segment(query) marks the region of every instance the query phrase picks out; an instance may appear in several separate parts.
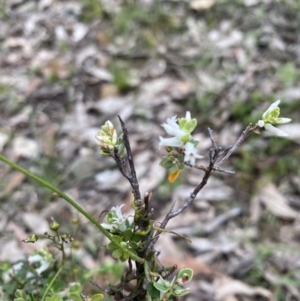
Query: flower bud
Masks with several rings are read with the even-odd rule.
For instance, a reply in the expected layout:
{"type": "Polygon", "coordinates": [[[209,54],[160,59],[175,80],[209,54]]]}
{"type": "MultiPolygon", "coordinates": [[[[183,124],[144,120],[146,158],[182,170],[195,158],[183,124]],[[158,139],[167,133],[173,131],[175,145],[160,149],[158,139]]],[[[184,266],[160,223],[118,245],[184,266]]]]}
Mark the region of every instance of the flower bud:
{"type": "Polygon", "coordinates": [[[33,234],[29,235],[26,239],[22,240],[23,242],[28,243],[36,243],[34,242],[38,241],[39,238],[38,237],[36,234],[33,234]]]}
{"type": "Polygon", "coordinates": [[[50,224],[50,229],[55,232],[57,232],[60,226],[60,224],[58,224],[52,217],[52,220],[50,224]]]}

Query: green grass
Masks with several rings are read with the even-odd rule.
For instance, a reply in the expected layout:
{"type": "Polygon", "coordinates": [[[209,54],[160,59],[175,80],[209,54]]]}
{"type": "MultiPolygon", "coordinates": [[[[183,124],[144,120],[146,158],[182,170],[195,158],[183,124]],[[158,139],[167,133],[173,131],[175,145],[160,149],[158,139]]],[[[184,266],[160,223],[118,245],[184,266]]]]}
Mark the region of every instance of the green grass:
{"type": "Polygon", "coordinates": [[[89,22],[95,19],[99,19],[101,18],[103,14],[101,2],[100,0],[84,0],[83,2],[83,6],[82,11],[80,17],[81,21],[85,22],[89,22]]]}

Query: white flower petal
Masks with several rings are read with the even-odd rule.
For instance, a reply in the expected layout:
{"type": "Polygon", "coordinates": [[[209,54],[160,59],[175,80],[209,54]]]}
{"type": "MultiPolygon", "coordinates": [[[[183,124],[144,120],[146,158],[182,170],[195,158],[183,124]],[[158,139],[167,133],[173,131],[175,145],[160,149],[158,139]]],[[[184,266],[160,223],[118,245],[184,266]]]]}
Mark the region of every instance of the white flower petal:
{"type": "Polygon", "coordinates": [[[109,230],[112,230],[113,228],[113,224],[103,223],[101,223],[101,227],[102,225],[105,229],[109,230]]]}
{"type": "Polygon", "coordinates": [[[123,206],[124,208],[125,204],[123,204],[115,207],[113,207],[111,209],[111,211],[114,211],[119,219],[122,219],[123,217],[122,210],[121,210],[123,206]]]}
{"type": "Polygon", "coordinates": [[[167,123],[163,123],[166,124],[174,128],[179,128],[179,125],[177,123],[177,119],[176,115],[172,117],[167,119],[167,123]]]}
{"type": "Polygon", "coordinates": [[[44,260],[44,258],[39,254],[33,254],[35,255],[30,255],[28,258],[28,262],[31,264],[35,262],[40,262],[44,260]]]}
{"type": "Polygon", "coordinates": [[[184,144],[183,143],[178,137],[167,138],[164,138],[160,136],[159,138],[160,140],[159,147],[164,146],[176,147],[180,147],[184,144]]]}
{"type": "Polygon", "coordinates": [[[36,268],[36,271],[39,275],[46,270],[47,270],[50,265],[50,262],[44,261],[43,261],[41,265],[37,270],[36,268]]]}
{"type": "Polygon", "coordinates": [[[271,124],[267,123],[266,125],[265,123],[265,129],[277,135],[278,136],[284,137],[288,136],[288,134],[275,127],[271,124]]]}
{"type": "Polygon", "coordinates": [[[284,117],[280,118],[277,118],[276,120],[276,124],[282,124],[290,122],[292,119],[288,118],[282,118],[284,117]]]}
{"type": "Polygon", "coordinates": [[[191,115],[190,111],[187,111],[186,114],[186,118],[189,122],[191,119],[191,115]]]}
{"type": "Polygon", "coordinates": [[[162,126],[169,135],[174,136],[178,136],[178,137],[182,135],[183,133],[184,135],[184,131],[181,130],[177,124],[176,123],[176,127],[174,126],[172,126],[168,124],[163,124],[162,126]]]}
{"type": "Polygon", "coordinates": [[[195,160],[203,158],[204,157],[198,154],[197,153],[194,144],[191,143],[191,142],[187,142],[185,146],[185,154],[184,161],[188,161],[193,165],[195,164],[195,160]]]}

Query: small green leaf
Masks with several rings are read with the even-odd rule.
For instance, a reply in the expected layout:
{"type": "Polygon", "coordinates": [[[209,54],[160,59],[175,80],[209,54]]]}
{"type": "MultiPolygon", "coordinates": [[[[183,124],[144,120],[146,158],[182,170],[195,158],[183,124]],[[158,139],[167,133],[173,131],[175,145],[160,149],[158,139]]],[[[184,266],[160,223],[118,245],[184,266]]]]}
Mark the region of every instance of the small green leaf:
{"type": "Polygon", "coordinates": [[[155,282],[153,284],[155,288],[161,292],[167,292],[169,289],[170,288],[165,286],[165,285],[155,282]]]}
{"type": "Polygon", "coordinates": [[[169,161],[162,161],[160,164],[161,166],[167,169],[169,169],[174,165],[173,162],[169,161]]]}
{"type": "Polygon", "coordinates": [[[197,147],[199,143],[199,141],[198,140],[194,140],[194,139],[189,142],[191,143],[195,146],[193,147],[197,147]]]}
{"type": "Polygon", "coordinates": [[[108,249],[111,250],[115,250],[119,248],[120,247],[116,244],[112,242],[110,242],[107,246],[108,249]]]}
{"type": "Polygon", "coordinates": [[[89,301],[102,301],[104,297],[104,295],[102,294],[96,294],[94,295],[93,295],[89,301]]]}
{"type": "MultiPolygon", "coordinates": [[[[122,256],[120,258],[121,261],[124,262],[128,260],[129,258],[129,254],[124,252],[123,252],[122,256]]],[[[132,252],[134,251],[132,250],[131,250],[132,252]]]]}
{"type": "Polygon", "coordinates": [[[172,292],[175,296],[182,296],[188,294],[190,292],[188,288],[186,289],[187,288],[182,288],[177,286],[175,287],[174,288],[172,292]]]}
{"type": "Polygon", "coordinates": [[[178,274],[176,282],[182,284],[183,284],[187,283],[191,281],[193,277],[193,270],[189,268],[185,268],[181,270],[178,274]]]}
{"type": "Polygon", "coordinates": [[[140,242],[143,236],[139,234],[135,234],[132,238],[131,241],[133,241],[137,243],[140,242]]]}
{"type": "Polygon", "coordinates": [[[133,233],[131,229],[126,229],[124,233],[124,241],[130,241],[132,239],[133,235],[133,233]]]}
{"type": "Polygon", "coordinates": [[[58,295],[59,294],[55,294],[50,297],[52,298],[49,298],[49,301],[63,301],[63,298],[58,295]]]}
{"type": "Polygon", "coordinates": [[[129,242],[130,249],[131,248],[135,250],[138,249],[138,244],[136,242],[133,241],[129,242]]]}
{"type": "Polygon", "coordinates": [[[149,282],[147,285],[147,293],[152,297],[152,301],[153,300],[159,299],[160,295],[160,291],[157,289],[155,287],[153,282],[149,282]]]}
{"type": "Polygon", "coordinates": [[[117,249],[113,251],[112,256],[117,259],[121,257],[123,253],[124,252],[120,249],[117,249]]]}
{"type": "Polygon", "coordinates": [[[68,298],[74,301],[82,301],[82,299],[80,295],[81,294],[75,293],[70,293],[69,295],[68,293],[68,298]]]}
{"type": "Polygon", "coordinates": [[[18,289],[17,289],[15,293],[15,296],[18,297],[22,297],[23,298],[24,297],[23,294],[22,290],[18,289]]]}
{"type": "Polygon", "coordinates": [[[179,169],[177,165],[174,165],[169,169],[170,173],[174,173],[178,171],[178,169],[179,169]]]}
{"type": "Polygon", "coordinates": [[[75,283],[70,284],[69,289],[70,293],[72,293],[81,294],[82,290],[82,287],[80,283],[75,282],[75,283]]]}

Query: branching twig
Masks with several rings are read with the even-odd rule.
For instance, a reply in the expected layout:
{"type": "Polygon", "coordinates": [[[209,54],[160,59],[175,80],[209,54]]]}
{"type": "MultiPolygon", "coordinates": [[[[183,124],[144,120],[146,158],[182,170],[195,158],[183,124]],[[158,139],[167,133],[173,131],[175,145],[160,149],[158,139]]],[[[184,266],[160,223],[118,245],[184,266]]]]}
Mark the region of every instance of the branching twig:
{"type": "Polygon", "coordinates": [[[210,137],[212,144],[213,148],[215,148],[216,150],[217,146],[217,145],[213,137],[213,129],[212,131],[209,127],[208,129],[209,137],[210,137]]]}
{"type": "Polygon", "coordinates": [[[112,157],[116,162],[122,175],[129,181],[130,181],[131,177],[127,172],[126,169],[126,164],[123,158],[121,158],[118,152],[118,148],[116,147],[114,147],[114,151],[110,150],[110,153],[112,157]]]}
{"type": "MultiPolygon", "coordinates": [[[[239,145],[246,139],[251,132],[256,130],[257,126],[252,127],[252,124],[250,123],[233,146],[228,147],[224,150],[223,148],[218,146],[215,141],[213,135],[213,131],[208,127],[208,133],[212,143],[212,147],[209,151],[209,166],[206,167],[202,165],[193,165],[188,162],[183,162],[188,166],[202,170],[205,172],[203,177],[201,181],[191,194],[190,196],[177,210],[173,211],[173,205],[171,209],[162,222],[160,228],[164,229],[169,221],[171,219],[179,215],[193,202],[197,195],[207,183],[207,182],[213,171],[217,171],[226,173],[230,174],[234,174],[234,172],[223,169],[220,168],[224,161],[228,159],[239,145]],[[217,163],[218,159],[223,156],[223,158],[217,163]]],[[[153,239],[149,246],[149,250],[152,248],[160,236],[161,232],[157,231],[155,234],[153,239]]]]}
{"type": "Polygon", "coordinates": [[[121,125],[124,136],[123,137],[123,142],[126,149],[127,155],[130,171],[130,176],[128,177],[126,177],[130,183],[134,193],[136,199],[140,199],[141,197],[139,189],[139,184],[137,178],[133,159],[130,145],[128,136],[128,132],[126,127],[123,121],[119,115],[118,116],[119,120],[121,125]]]}
{"type": "Polygon", "coordinates": [[[97,283],[90,279],[88,281],[94,286],[95,286],[101,290],[101,291],[106,292],[106,290],[97,283]]]}
{"type": "MultiPolygon", "coordinates": [[[[198,169],[204,171],[208,170],[206,169],[208,168],[202,165],[192,165],[192,164],[188,162],[184,162],[184,164],[192,168],[198,169]]],[[[230,174],[232,175],[236,173],[234,171],[224,170],[226,169],[215,168],[214,166],[213,171],[223,172],[222,173],[230,174]]]]}
{"type": "Polygon", "coordinates": [[[234,145],[230,148],[225,156],[216,164],[215,168],[219,168],[224,162],[225,161],[229,158],[238,146],[247,138],[250,133],[250,132],[254,131],[257,127],[257,126],[252,127],[252,124],[250,123],[245,130],[244,130],[239,138],[234,145]]]}

